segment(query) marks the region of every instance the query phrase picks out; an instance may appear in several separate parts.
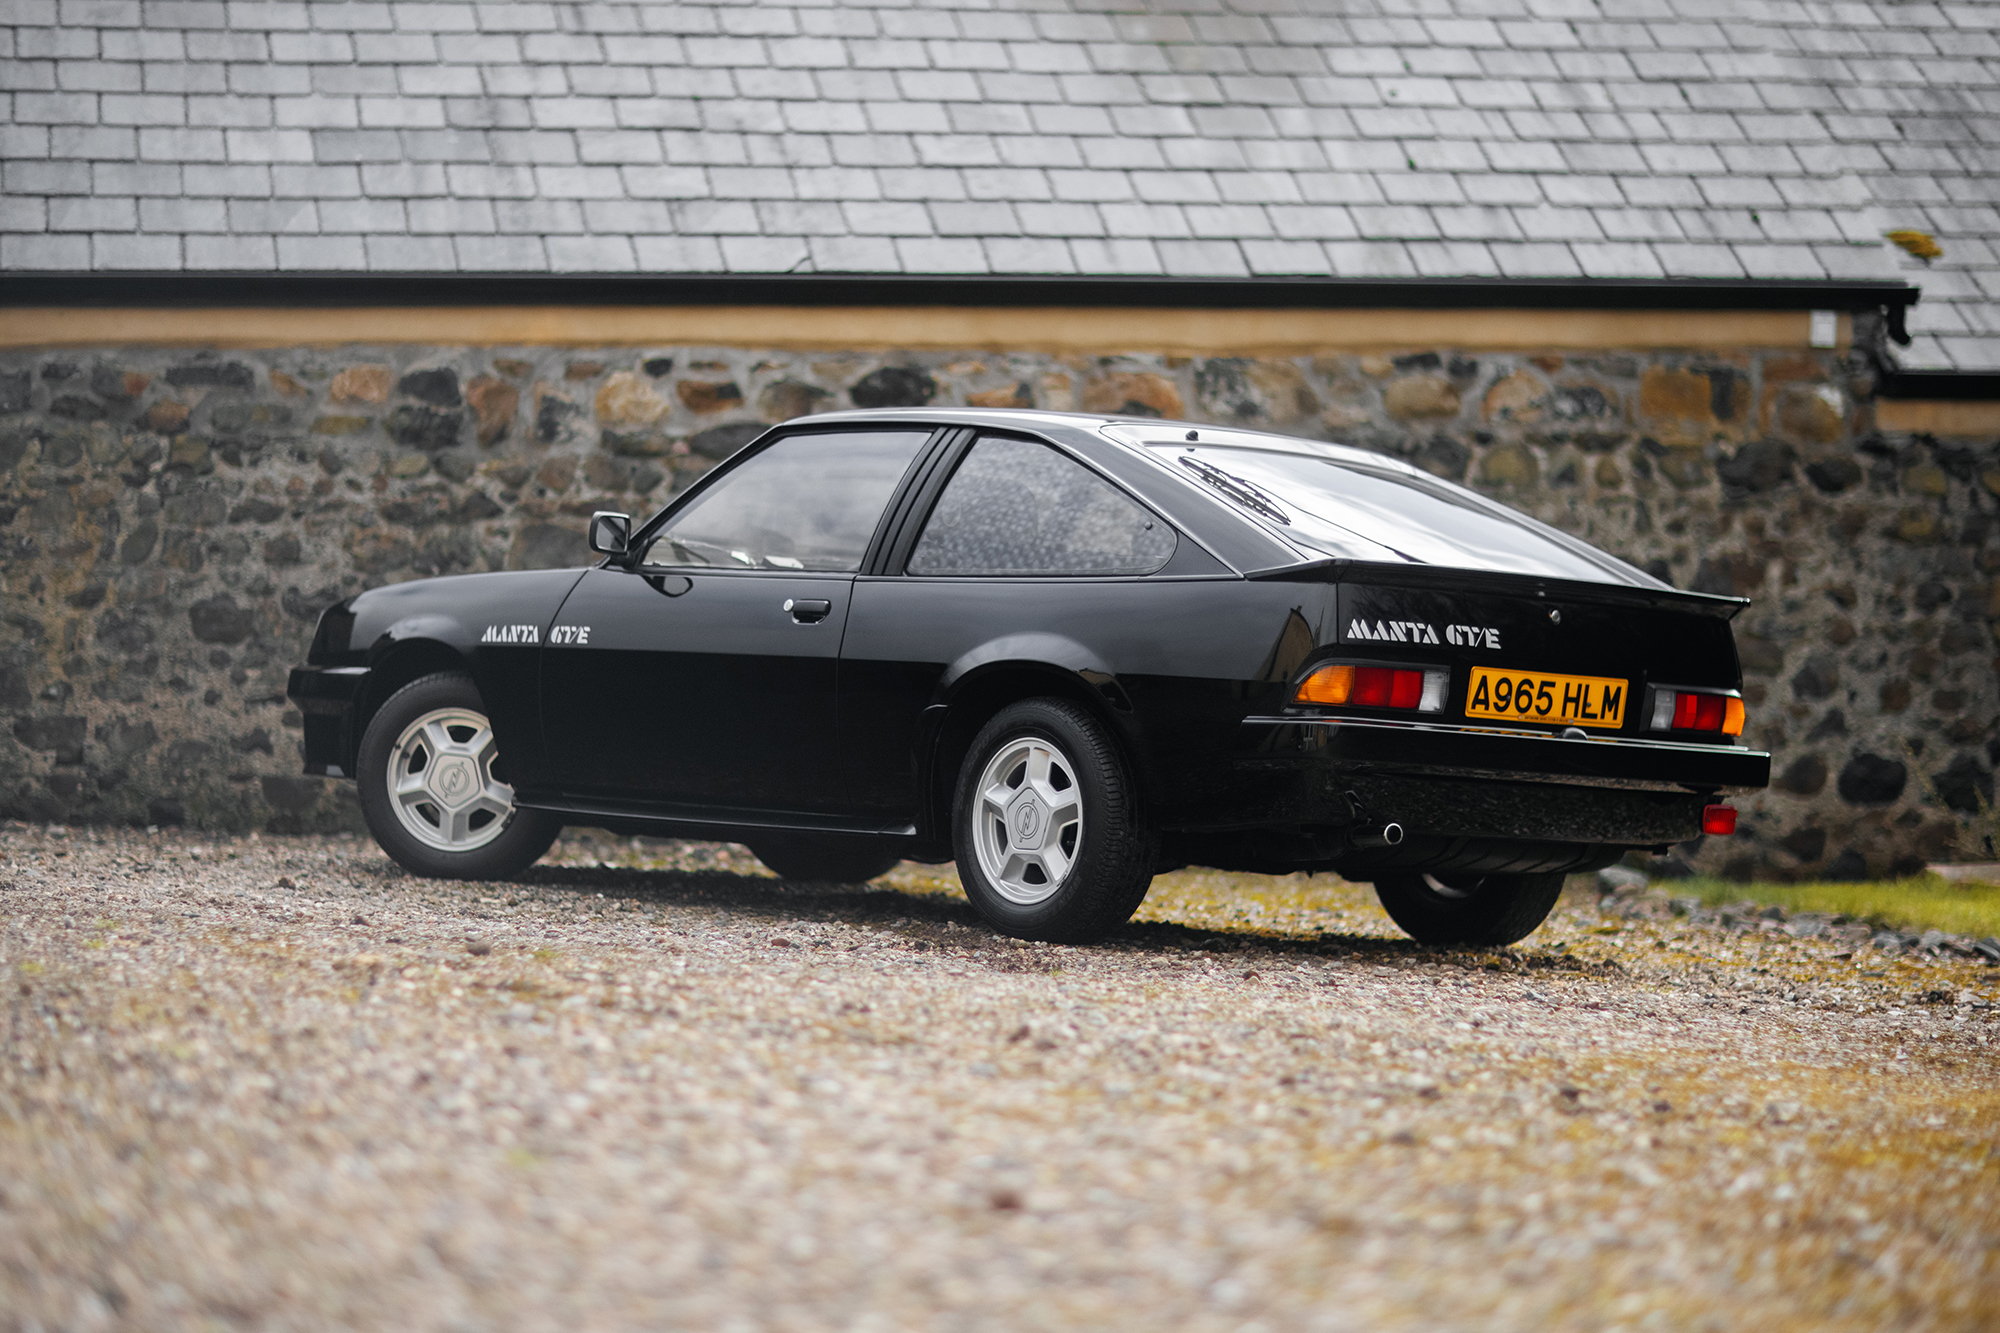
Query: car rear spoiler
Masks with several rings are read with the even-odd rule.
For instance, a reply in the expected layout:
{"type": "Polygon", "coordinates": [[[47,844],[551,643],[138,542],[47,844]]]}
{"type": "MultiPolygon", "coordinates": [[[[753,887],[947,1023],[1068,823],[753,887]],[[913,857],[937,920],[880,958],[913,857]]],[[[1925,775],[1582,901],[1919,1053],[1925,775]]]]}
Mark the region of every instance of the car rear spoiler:
{"type": "Polygon", "coordinates": [[[1250,580],[1360,582],[1371,584],[1514,596],[1537,596],[1589,603],[1669,610],[1731,620],[1751,603],[1749,598],[1672,589],[1603,583],[1434,565],[1386,563],[1335,557],[1247,572],[1243,576],[1250,580]]]}

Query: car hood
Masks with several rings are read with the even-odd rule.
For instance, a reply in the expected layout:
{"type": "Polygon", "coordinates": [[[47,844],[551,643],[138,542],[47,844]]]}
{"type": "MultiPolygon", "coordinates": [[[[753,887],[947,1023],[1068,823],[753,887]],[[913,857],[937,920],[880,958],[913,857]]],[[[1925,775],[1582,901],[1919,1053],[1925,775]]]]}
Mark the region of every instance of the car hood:
{"type": "Polygon", "coordinates": [[[538,641],[568,594],[587,570],[571,568],[554,570],[512,571],[436,577],[367,590],[333,606],[323,613],[310,660],[316,663],[360,662],[394,644],[413,639],[429,639],[458,648],[472,648],[503,630],[513,642],[538,641]],[[532,637],[518,627],[534,627],[532,637]]]}

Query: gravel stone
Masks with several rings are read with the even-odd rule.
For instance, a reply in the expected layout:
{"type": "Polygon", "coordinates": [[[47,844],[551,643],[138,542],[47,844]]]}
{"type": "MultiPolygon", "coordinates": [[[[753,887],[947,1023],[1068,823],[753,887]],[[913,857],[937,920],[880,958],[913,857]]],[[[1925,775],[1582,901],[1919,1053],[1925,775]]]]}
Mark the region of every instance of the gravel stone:
{"type": "Polygon", "coordinates": [[[1512,950],[1435,952],[1399,937],[1366,890],[1333,878],[1165,875],[1130,927],[1091,949],[1019,942],[986,930],[945,868],[905,865],[871,886],[791,886],[769,877],[742,848],[573,836],[515,883],[449,883],[411,879],[362,839],[85,830],[0,825],[0,1326],[11,1328],[788,1329],[1195,1329],[1991,1328],[2000,1323],[2000,1161],[1990,1147],[2000,1112],[2000,972],[1966,958],[1860,953],[1837,933],[1798,939],[1773,920],[1738,933],[1623,904],[1582,875],[1544,929],[1512,950]]]}

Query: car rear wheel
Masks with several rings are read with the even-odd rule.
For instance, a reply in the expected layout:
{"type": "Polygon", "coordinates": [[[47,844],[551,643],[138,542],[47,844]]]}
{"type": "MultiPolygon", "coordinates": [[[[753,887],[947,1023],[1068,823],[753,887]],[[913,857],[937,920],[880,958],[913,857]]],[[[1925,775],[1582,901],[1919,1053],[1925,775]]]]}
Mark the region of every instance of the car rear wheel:
{"type": "Polygon", "coordinates": [[[477,688],[467,675],[441,672],[421,678],[397,691],[377,712],[362,737],[357,775],[364,816],[375,839],[395,861],[414,873],[435,878],[496,879],[511,877],[541,858],[560,831],[561,824],[545,813],[519,809],[500,771],[498,749],[477,688]]]}
{"type": "Polygon", "coordinates": [[[954,804],[954,843],[961,880],[973,905],[995,930],[1017,937],[1065,943],[1094,942],[1129,918],[1144,897],[1157,856],[1157,836],[1145,818],[1131,773],[1110,733],[1082,707],[1059,699],[1030,699],[1001,710],[978,734],[961,768],[954,804]]]}
{"type": "Polygon", "coordinates": [[[1515,943],[1533,932],[1550,914],[1561,892],[1565,876],[1560,872],[1525,874],[1434,874],[1422,872],[1401,872],[1376,879],[1375,888],[1383,907],[1400,928],[1417,941],[1431,946],[1497,946],[1515,943]]]}
{"type": "Polygon", "coordinates": [[[840,883],[863,883],[882,875],[899,864],[902,856],[867,838],[795,834],[773,834],[760,838],[750,846],[758,859],[783,879],[840,883]]]}

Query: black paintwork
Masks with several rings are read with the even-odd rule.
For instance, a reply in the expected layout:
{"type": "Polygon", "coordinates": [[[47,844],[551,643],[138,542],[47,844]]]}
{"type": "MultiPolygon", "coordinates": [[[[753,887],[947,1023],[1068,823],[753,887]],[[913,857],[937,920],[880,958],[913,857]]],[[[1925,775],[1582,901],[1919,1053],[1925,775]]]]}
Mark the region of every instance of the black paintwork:
{"type": "MultiPolygon", "coordinates": [[[[1329,559],[1143,446],[1198,432],[1204,447],[1299,448],[1299,443],[1194,425],[1059,414],[945,409],[818,416],[772,433],[881,422],[936,429],[886,510],[858,575],[704,568],[660,576],[608,559],[594,569],[468,575],[377,588],[330,609],[290,690],[307,716],[307,771],[349,775],[366,721],[395,688],[432,670],[469,669],[485,699],[518,801],[612,828],[753,838],[760,828],[812,829],[898,838],[914,856],[949,857],[948,797],[963,752],[984,719],[1015,698],[1053,692],[1085,702],[1122,740],[1171,859],[1242,868],[1564,868],[1604,862],[1625,848],[1695,837],[1702,803],[1768,782],[1768,756],[1733,744],[1690,743],[1646,731],[1643,701],[1649,683],[1736,689],[1741,679],[1729,623],[1743,601],[1676,591],[1614,562],[1601,582],[1531,577],[1490,569],[1329,559]],[[1171,525],[1179,539],[1168,565],[1148,577],[931,578],[906,575],[902,564],[957,459],[982,430],[1040,438],[1117,483],[1171,525]],[[1633,690],[1622,731],[1576,740],[1547,727],[1467,722],[1461,704],[1473,665],[1628,678],[1633,690]],[[1453,689],[1441,715],[1292,704],[1298,681],[1325,660],[1448,666],[1453,689]],[[1368,850],[1352,836],[1392,819],[1410,831],[1402,848],[1368,850]]],[[[675,511],[671,505],[634,534],[634,551],[675,511]]]]}
{"type": "Polygon", "coordinates": [[[813,811],[841,781],[835,748],[836,672],[852,580],[851,576],[707,569],[653,579],[614,568],[588,571],[567,598],[555,624],[593,627],[588,645],[549,646],[542,655],[542,718],[550,759],[546,787],[591,800],[742,810],[813,811]],[[800,623],[783,604],[800,600],[828,601],[829,612],[813,623],[800,623]]]}

